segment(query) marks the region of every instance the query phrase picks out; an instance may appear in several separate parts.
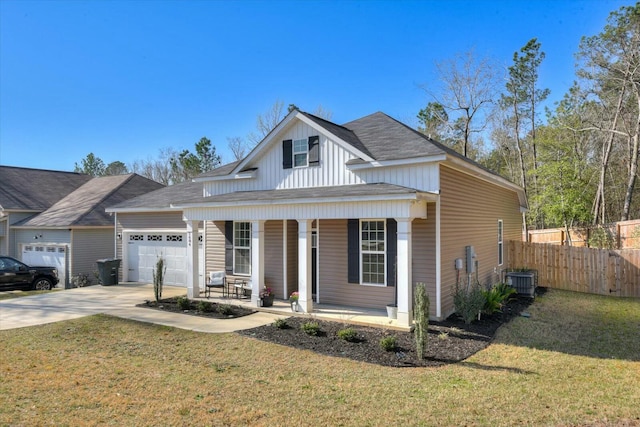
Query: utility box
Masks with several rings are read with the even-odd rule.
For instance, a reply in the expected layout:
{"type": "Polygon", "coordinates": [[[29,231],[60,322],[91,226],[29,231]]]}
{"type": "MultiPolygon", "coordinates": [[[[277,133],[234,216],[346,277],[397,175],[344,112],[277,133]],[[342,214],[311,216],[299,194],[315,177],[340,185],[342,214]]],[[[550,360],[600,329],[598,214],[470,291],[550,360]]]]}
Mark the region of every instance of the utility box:
{"type": "Polygon", "coordinates": [[[536,271],[530,270],[529,271],[517,272],[506,272],[506,283],[510,285],[517,291],[518,295],[526,296],[530,298],[535,298],[535,289],[537,285],[536,275],[537,277],[536,271]]]}
{"type": "Polygon", "coordinates": [[[107,259],[101,259],[96,261],[98,270],[98,276],[100,281],[102,285],[106,286],[117,285],[118,283],[118,270],[120,265],[121,259],[109,258],[107,259]]]}

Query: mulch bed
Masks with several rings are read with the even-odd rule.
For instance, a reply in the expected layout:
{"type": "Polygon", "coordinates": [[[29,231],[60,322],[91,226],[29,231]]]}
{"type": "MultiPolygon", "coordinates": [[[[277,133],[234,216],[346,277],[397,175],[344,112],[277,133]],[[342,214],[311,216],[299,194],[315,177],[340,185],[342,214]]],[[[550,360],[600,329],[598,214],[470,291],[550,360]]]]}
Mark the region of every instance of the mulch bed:
{"type": "Polygon", "coordinates": [[[136,306],[140,307],[149,308],[177,313],[220,319],[227,319],[241,317],[255,313],[256,311],[242,307],[228,304],[220,304],[213,302],[205,301],[189,300],[188,309],[180,305],[178,301],[181,297],[170,298],[162,299],[158,302],[154,301],[147,301],[136,306]]]}
{"type": "MultiPolygon", "coordinates": [[[[386,366],[398,367],[439,366],[462,361],[488,346],[499,327],[524,312],[533,300],[526,298],[515,298],[505,305],[502,312],[491,315],[483,315],[480,321],[467,325],[458,317],[454,315],[442,322],[430,322],[427,348],[423,360],[417,359],[414,333],[374,327],[369,327],[322,320],[318,318],[294,316],[286,320],[286,327],[281,329],[273,325],[267,325],[237,332],[242,335],[286,346],[313,351],[323,355],[348,358],[354,360],[386,366]],[[338,330],[352,327],[357,333],[357,342],[347,342],[337,336],[338,330]],[[302,330],[302,325],[308,321],[318,322],[321,333],[317,336],[310,336],[302,330]],[[397,345],[393,351],[385,351],[380,345],[380,339],[391,335],[395,336],[397,345]]],[[[202,311],[197,302],[190,301],[190,307],[187,311],[177,306],[177,298],[163,299],[160,303],[149,301],[138,306],[213,318],[224,319],[242,316],[256,312],[242,307],[231,306],[232,313],[222,314],[218,311],[218,303],[210,303],[210,310],[202,311]]]]}
{"type": "Polygon", "coordinates": [[[286,320],[288,328],[280,329],[272,325],[268,325],[238,332],[239,334],[278,344],[312,351],[329,356],[343,357],[358,361],[394,367],[440,366],[461,361],[487,347],[499,327],[524,311],[533,301],[528,298],[518,298],[511,301],[504,307],[503,312],[489,316],[484,314],[480,320],[467,325],[455,315],[442,322],[430,322],[427,348],[423,361],[417,358],[414,334],[410,332],[405,332],[373,327],[368,327],[303,317],[292,317],[286,320]],[[338,330],[352,327],[357,333],[357,342],[347,342],[337,336],[338,330]],[[310,321],[317,322],[320,326],[321,333],[317,336],[308,335],[301,328],[303,324],[310,321]],[[396,336],[396,348],[392,351],[385,351],[380,345],[380,340],[390,335],[396,336]]]}

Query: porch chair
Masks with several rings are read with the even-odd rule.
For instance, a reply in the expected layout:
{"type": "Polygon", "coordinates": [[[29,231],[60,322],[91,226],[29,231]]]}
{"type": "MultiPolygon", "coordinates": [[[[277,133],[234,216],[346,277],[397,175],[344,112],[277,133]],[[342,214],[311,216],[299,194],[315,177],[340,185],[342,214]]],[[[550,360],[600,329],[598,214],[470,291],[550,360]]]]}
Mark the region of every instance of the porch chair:
{"type": "Polygon", "coordinates": [[[214,288],[222,288],[223,297],[225,296],[225,292],[228,293],[226,285],[226,275],[225,271],[217,271],[215,272],[210,272],[209,277],[205,285],[205,297],[208,298],[210,297],[211,289],[214,288]]]}

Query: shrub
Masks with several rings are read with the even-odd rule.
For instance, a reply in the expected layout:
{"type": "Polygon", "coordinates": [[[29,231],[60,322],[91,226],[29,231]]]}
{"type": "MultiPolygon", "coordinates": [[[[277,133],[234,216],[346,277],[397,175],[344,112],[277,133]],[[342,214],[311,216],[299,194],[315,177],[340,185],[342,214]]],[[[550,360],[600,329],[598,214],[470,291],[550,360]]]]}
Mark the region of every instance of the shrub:
{"type": "Polygon", "coordinates": [[[78,275],[72,277],[71,280],[71,284],[75,287],[85,287],[90,285],[91,284],[91,280],[87,274],[83,273],[79,273],[78,275]]]}
{"type": "Polygon", "coordinates": [[[318,322],[312,321],[307,321],[301,325],[301,329],[307,334],[312,336],[316,336],[320,334],[320,326],[318,322]]]}
{"type": "Polygon", "coordinates": [[[345,328],[340,330],[337,332],[337,336],[341,339],[350,342],[357,342],[358,338],[357,333],[355,329],[348,327],[350,328],[345,328]]]}
{"type": "Polygon", "coordinates": [[[614,237],[610,231],[602,227],[598,227],[590,231],[590,236],[588,242],[589,247],[592,247],[604,249],[613,249],[615,245],[615,241],[614,237]]]}
{"type": "Polygon", "coordinates": [[[415,288],[414,307],[415,332],[416,350],[418,359],[423,359],[425,350],[427,346],[428,336],[429,307],[430,303],[425,283],[417,283],[415,288]]]}
{"type": "Polygon", "coordinates": [[[212,303],[208,301],[199,300],[197,307],[198,311],[203,312],[211,312],[212,310],[212,303]]]}
{"type": "Polygon", "coordinates": [[[277,328],[278,329],[286,329],[290,326],[287,323],[285,318],[278,318],[273,322],[273,326],[277,328]]]}
{"type": "Polygon", "coordinates": [[[219,313],[222,315],[231,315],[233,312],[232,306],[228,304],[219,304],[217,308],[218,313],[219,313]]]}
{"type": "Polygon", "coordinates": [[[182,310],[189,310],[190,308],[190,300],[185,296],[179,296],[181,297],[177,297],[176,302],[178,307],[182,310]]]}
{"type": "Polygon", "coordinates": [[[454,297],[454,304],[456,313],[461,316],[466,324],[470,324],[477,318],[484,307],[485,303],[485,297],[478,283],[472,286],[468,291],[462,287],[456,286],[454,297]]]}
{"type": "Polygon", "coordinates": [[[516,291],[513,287],[505,283],[498,283],[488,290],[483,292],[485,299],[485,303],[483,311],[488,314],[492,314],[501,311],[502,308],[505,302],[509,300],[516,291]]]}
{"type": "Polygon", "coordinates": [[[379,343],[382,349],[386,351],[394,351],[396,347],[397,343],[397,339],[394,335],[391,335],[381,338],[379,343]]]}

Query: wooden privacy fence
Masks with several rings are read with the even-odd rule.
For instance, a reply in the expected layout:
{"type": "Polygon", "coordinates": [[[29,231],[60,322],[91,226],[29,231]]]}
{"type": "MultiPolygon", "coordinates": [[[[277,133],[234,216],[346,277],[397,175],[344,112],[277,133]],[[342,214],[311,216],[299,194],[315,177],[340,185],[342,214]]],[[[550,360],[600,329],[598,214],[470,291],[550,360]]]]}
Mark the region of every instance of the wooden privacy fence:
{"type": "Polygon", "coordinates": [[[550,244],[563,245],[570,240],[572,246],[580,247],[589,246],[589,240],[595,230],[602,229],[610,236],[612,245],[617,249],[636,249],[640,248],[640,219],[624,221],[609,224],[603,227],[583,227],[573,228],[569,230],[569,237],[565,229],[559,228],[532,230],[527,230],[527,241],[533,243],[546,243],[550,244]]]}
{"type": "Polygon", "coordinates": [[[538,282],[539,286],[589,293],[630,297],[640,297],[640,250],[636,249],[610,250],[515,241],[508,241],[507,245],[509,269],[528,268],[538,270],[538,282]]]}

